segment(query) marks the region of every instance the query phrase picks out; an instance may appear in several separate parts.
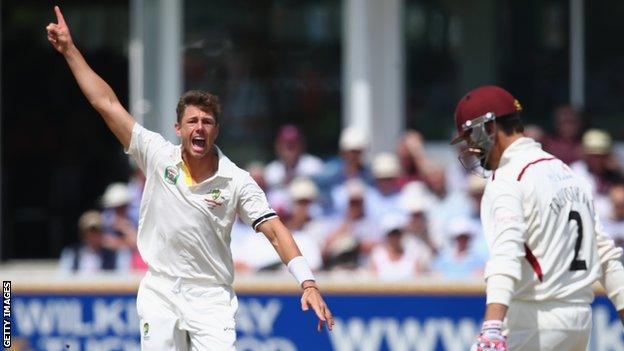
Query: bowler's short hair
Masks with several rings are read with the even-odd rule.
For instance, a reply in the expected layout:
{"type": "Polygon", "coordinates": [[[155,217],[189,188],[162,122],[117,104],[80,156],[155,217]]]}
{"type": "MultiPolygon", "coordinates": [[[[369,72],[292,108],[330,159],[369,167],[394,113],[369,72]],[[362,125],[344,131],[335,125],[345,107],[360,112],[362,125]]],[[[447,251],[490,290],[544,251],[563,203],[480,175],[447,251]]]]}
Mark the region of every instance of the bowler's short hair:
{"type": "Polygon", "coordinates": [[[195,106],[201,110],[213,116],[218,124],[221,113],[221,109],[218,97],[206,91],[200,90],[190,90],[183,94],[180,98],[176,108],[177,122],[180,123],[185,110],[187,106],[195,106]]]}

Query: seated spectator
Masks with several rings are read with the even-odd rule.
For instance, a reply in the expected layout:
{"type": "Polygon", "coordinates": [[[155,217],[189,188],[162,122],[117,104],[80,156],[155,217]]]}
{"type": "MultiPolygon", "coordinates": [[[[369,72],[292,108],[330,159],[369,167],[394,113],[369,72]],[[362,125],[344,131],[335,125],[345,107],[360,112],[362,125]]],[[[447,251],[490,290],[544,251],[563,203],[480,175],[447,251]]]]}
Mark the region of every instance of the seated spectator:
{"type": "Polygon", "coordinates": [[[484,257],[471,248],[471,241],[476,233],[473,222],[466,218],[459,217],[451,220],[448,226],[448,236],[453,239],[452,244],[447,248],[441,251],[439,255],[433,261],[431,269],[434,276],[440,277],[451,280],[463,280],[481,277],[486,261],[486,257],[484,257]]]}
{"type": "Polygon", "coordinates": [[[571,164],[581,159],[582,155],[581,139],[582,125],[581,117],[576,109],[568,105],[564,105],[556,108],[553,114],[554,129],[554,133],[544,137],[542,142],[544,150],[552,154],[567,164],[571,164]]]}
{"type": "Polygon", "coordinates": [[[116,250],[128,248],[132,253],[132,269],[143,271],[147,269],[147,266],[140,256],[137,247],[137,236],[138,228],[137,223],[134,223],[130,217],[129,208],[132,199],[130,190],[126,184],[122,183],[112,183],[106,189],[102,199],[102,206],[104,209],[102,213],[103,228],[104,234],[104,246],[111,249],[116,250]]]}
{"type": "MultiPolygon", "coordinates": [[[[401,171],[398,159],[395,155],[388,153],[380,153],[375,156],[371,166],[374,179],[374,186],[366,186],[365,195],[366,208],[367,216],[381,219],[387,213],[394,213],[400,210],[399,205],[400,186],[398,180],[401,171]]],[[[345,184],[333,188],[331,196],[333,200],[335,212],[341,214],[346,211],[348,198],[346,195],[345,184]]]]}
{"type": "Polygon", "coordinates": [[[470,213],[468,217],[473,223],[475,230],[475,235],[472,240],[472,247],[480,254],[484,257],[488,257],[489,251],[480,216],[481,206],[481,202],[486,185],[487,180],[482,177],[472,174],[468,178],[468,194],[471,201],[470,213]]]}
{"type": "Polygon", "coordinates": [[[382,240],[384,234],[378,229],[378,221],[366,215],[365,206],[365,197],[366,185],[359,179],[348,180],[345,187],[348,200],[347,210],[343,216],[337,220],[337,224],[327,237],[322,250],[326,269],[338,268],[355,269],[359,266],[360,259],[365,259],[368,254],[373,247],[382,240]]]}
{"type": "Polygon", "coordinates": [[[429,224],[430,234],[440,249],[449,244],[449,238],[447,238],[445,229],[451,219],[456,217],[469,215],[471,205],[470,200],[464,191],[453,190],[448,188],[445,168],[432,162],[428,165],[424,174],[424,180],[426,187],[426,196],[429,200],[429,224]]]}
{"type": "Polygon", "coordinates": [[[401,171],[398,158],[394,154],[386,153],[379,153],[374,157],[372,165],[372,172],[374,179],[375,185],[370,194],[369,206],[368,207],[379,219],[389,213],[395,213],[400,211],[399,200],[401,187],[399,182],[399,178],[401,171]]]}
{"type": "Polygon", "coordinates": [[[595,129],[591,129],[583,134],[582,142],[583,152],[583,158],[571,165],[572,170],[586,180],[590,185],[595,198],[596,209],[602,217],[608,216],[609,208],[607,196],[608,190],[613,184],[624,182],[624,177],[618,161],[612,151],[612,140],[610,136],[606,131],[595,129]]]}
{"type": "Polygon", "coordinates": [[[327,234],[327,225],[325,221],[321,219],[316,219],[312,213],[314,204],[318,197],[318,191],[314,181],[304,177],[294,178],[288,189],[290,198],[293,205],[290,215],[286,218],[285,224],[292,233],[295,240],[302,253],[306,258],[310,267],[314,270],[321,268],[322,262],[320,247],[327,234]]]}
{"type": "Polygon", "coordinates": [[[403,212],[407,213],[407,222],[404,229],[403,241],[407,250],[417,253],[426,268],[434,255],[438,253],[438,248],[432,239],[429,234],[428,216],[427,213],[429,205],[428,198],[423,195],[423,190],[419,188],[420,182],[412,182],[407,184],[401,193],[400,206],[403,212]]]}
{"type": "MultiPolygon", "coordinates": [[[[369,141],[367,136],[360,130],[354,127],[348,127],[342,131],[339,142],[340,156],[329,160],[324,166],[324,170],[316,179],[320,188],[321,194],[331,194],[332,189],[343,184],[350,179],[359,179],[367,184],[373,184],[369,168],[365,164],[364,154],[368,146],[369,141]]],[[[331,198],[322,198],[323,207],[327,213],[331,212],[333,206],[331,198]]]]}
{"type": "Polygon", "coordinates": [[[624,184],[618,183],[612,186],[609,191],[610,212],[608,216],[604,217],[603,222],[605,232],[611,236],[617,246],[624,247],[624,184]]]}
{"type": "Polygon", "coordinates": [[[422,170],[428,162],[424,146],[424,141],[422,136],[419,132],[412,130],[408,130],[399,141],[396,152],[401,166],[401,174],[399,178],[399,185],[402,186],[409,182],[414,181],[422,180],[422,170]]]}
{"type": "Polygon", "coordinates": [[[269,163],[265,169],[265,178],[269,188],[282,187],[286,187],[294,178],[299,176],[308,177],[315,177],[323,170],[323,162],[317,157],[305,153],[305,140],[300,130],[295,125],[285,125],[279,131],[275,143],[275,151],[277,159],[269,163]]]}
{"type": "Polygon", "coordinates": [[[100,212],[92,210],[82,214],[78,221],[78,228],[80,239],[80,243],[66,248],[62,251],[59,264],[61,272],[66,273],[91,273],[101,271],[128,270],[130,265],[130,257],[128,252],[123,250],[118,252],[103,246],[102,218],[100,212]]]}
{"type": "Polygon", "coordinates": [[[382,219],[382,230],[385,234],[385,240],[374,247],[370,256],[370,266],[376,276],[382,280],[391,281],[408,280],[417,276],[424,270],[425,264],[422,256],[418,256],[418,253],[407,249],[402,239],[404,234],[403,229],[406,224],[406,217],[396,214],[391,215],[389,214],[382,219]]]}

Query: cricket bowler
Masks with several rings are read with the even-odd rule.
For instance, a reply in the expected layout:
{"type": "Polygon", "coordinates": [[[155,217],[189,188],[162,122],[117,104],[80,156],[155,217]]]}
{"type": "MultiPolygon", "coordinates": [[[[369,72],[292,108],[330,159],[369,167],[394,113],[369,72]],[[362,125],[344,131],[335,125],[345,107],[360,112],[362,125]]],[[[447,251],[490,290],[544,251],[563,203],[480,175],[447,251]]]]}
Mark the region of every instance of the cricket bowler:
{"type": "Polygon", "coordinates": [[[221,112],[217,97],[205,91],[189,91],[180,98],[177,108],[176,133],[182,145],[173,145],[158,134],[147,130],[137,123],[121,104],[110,86],[92,70],[72,41],[69,29],[59,8],[55,7],[57,23],[51,23],[46,27],[48,39],[54,48],[63,55],[82,92],[123,146],[125,151],[134,158],[147,178],[141,204],[138,239],[138,248],[149,269],[140,285],[137,298],[137,308],[140,319],[141,343],[142,350],[235,350],[235,322],[237,300],[232,288],[234,270],[230,248],[230,232],[237,215],[245,222],[266,236],[302,288],[301,306],[304,311],[312,308],[317,315],[319,332],[326,324],[331,331],[334,322],[330,310],[323,299],[310,269],[290,233],[269,205],[265,195],[250,175],[228,159],[214,143],[219,133],[221,112]]]}

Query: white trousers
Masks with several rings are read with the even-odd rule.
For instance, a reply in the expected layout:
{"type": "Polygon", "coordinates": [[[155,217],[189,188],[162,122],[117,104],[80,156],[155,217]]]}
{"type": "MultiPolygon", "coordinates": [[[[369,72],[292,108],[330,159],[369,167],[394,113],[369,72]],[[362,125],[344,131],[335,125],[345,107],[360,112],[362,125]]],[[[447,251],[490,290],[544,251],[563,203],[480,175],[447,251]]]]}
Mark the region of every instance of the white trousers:
{"type": "Polygon", "coordinates": [[[586,351],[589,345],[592,323],[592,314],[591,307],[586,304],[576,304],[557,302],[527,302],[514,300],[510,304],[505,324],[508,340],[508,350],[513,351],[586,351]]]}
{"type": "Polygon", "coordinates": [[[140,318],[141,344],[141,350],[158,351],[197,351],[201,350],[220,351],[228,351],[235,350],[236,333],[235,328],[235,315],[238,305],[237,299],[231,287],[225,286],[207,286],[161,275],[149,271],[141,282],[137,297],[137,310],[140,318]]]}

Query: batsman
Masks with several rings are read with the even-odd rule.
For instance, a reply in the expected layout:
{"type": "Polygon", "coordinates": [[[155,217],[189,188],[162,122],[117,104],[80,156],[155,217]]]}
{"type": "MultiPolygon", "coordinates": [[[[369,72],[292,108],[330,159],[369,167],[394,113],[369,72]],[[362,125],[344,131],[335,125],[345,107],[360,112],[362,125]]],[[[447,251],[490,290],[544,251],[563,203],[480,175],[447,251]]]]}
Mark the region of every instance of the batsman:
{"type": "Polygon", "coordinates": [[[604,231],[594,205],[593,196],[588,184],[574,173],[565,163],[543,150],[540,144],[524,135],[524,128],[520,114],[523,106],[508,91],[496,86],[483,86],[468,92],[458,103],[455,112],[455,122],[458,134],[453,143],[464,142],[466,147],[460,158],[466,169],[480,173],[491,171],[481,205],[481,218],[490,253],[485,272],[487,299],[483,327],[472,350],[481,351],[584,351],[588,349],[592,325],[592,311],[590,305],[594,298],[592,286],[596,281],[600,281],[620,316],[624,319],[624,269],[621,262],[622,249],[617,247],[604,231]]]}

